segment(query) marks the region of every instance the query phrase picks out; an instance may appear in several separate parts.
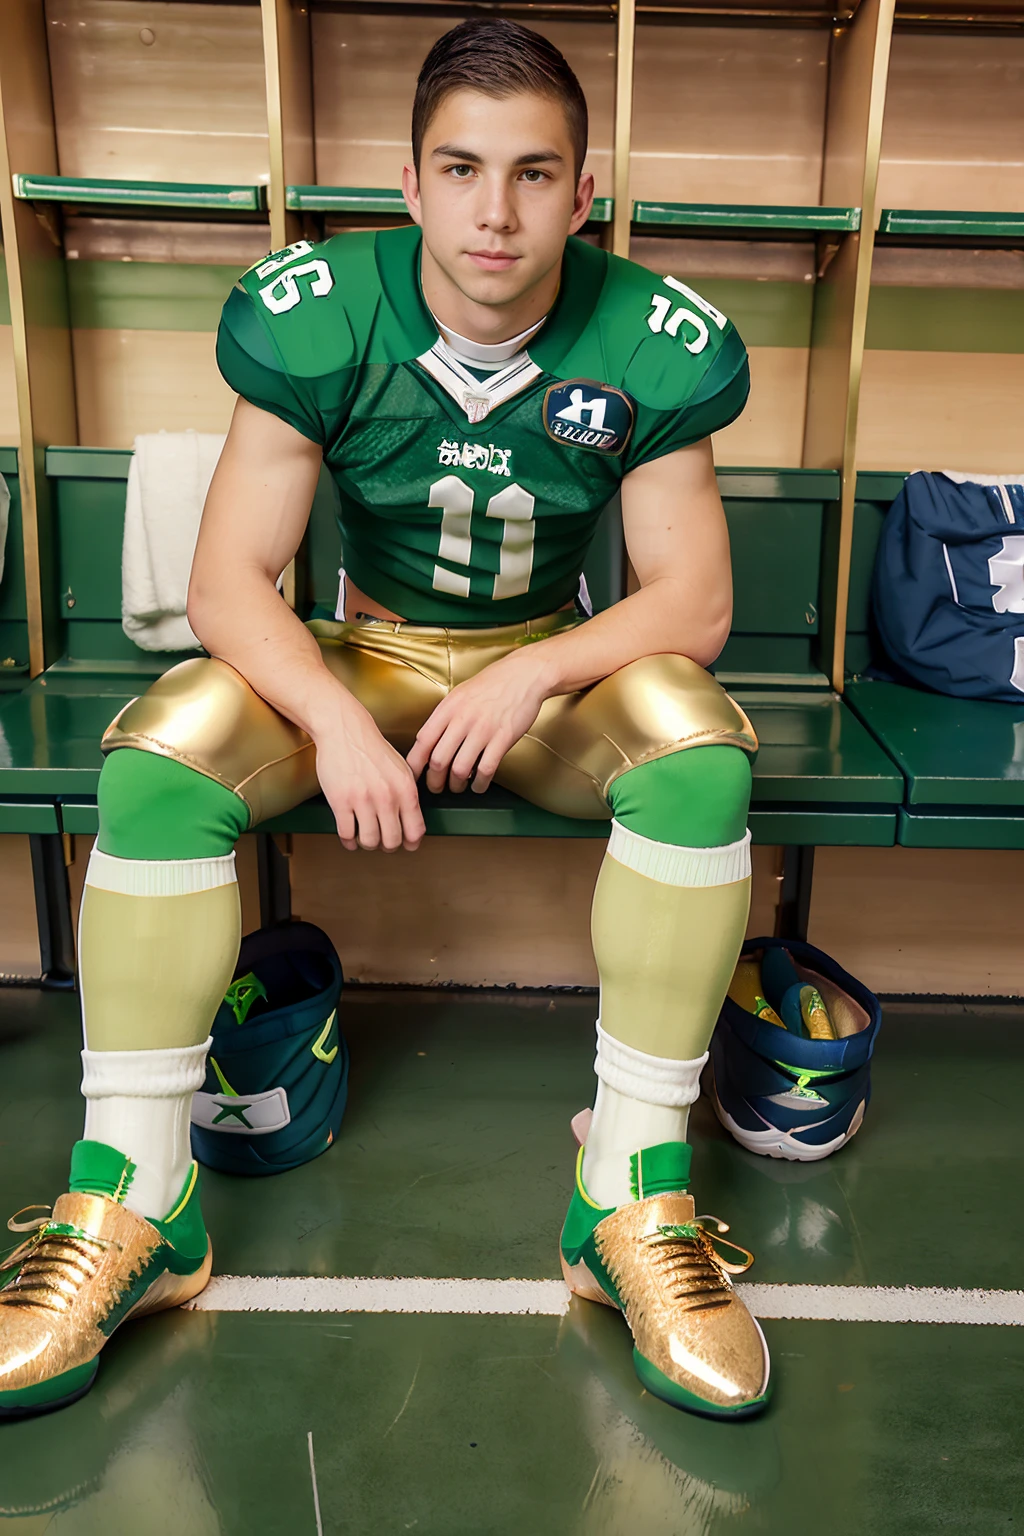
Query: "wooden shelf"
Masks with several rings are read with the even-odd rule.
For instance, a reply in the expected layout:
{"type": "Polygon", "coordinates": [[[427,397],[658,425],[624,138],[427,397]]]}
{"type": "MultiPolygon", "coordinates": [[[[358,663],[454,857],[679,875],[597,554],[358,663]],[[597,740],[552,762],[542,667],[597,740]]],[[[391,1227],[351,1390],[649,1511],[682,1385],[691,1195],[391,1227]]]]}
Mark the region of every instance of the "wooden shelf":
{"type": "Polygon", "coordinates": [[[27,201],[46,201],[85,207],[126,210],[193,211],[200,213],[260,213],[266,211],[266,188],[261,185],[240,185],[205,183],[180,183],[119,179],[85,178],[16,174],[12,177],[15,197],[27,201]]]}
{"type": "MultiPolygon", "coordinates": [[[[286,209],[297,212],[356,214],[376,214],[408,217],[408,212],[401,192],[393,189],[339,186],[289,185],[286,189],[286,209]]],[[[599,224],[611,223],[613,215],[613,200],[609,198],[595,198],[589,222],[599,224]]]]}
{"type": "Polygon", "coordinates": [[[878,236],[893,242],[955,244],[1024,246],[1024,212],[883,209],[880,215],[878,236]]]}
{"type": "Polygon", "coordinates": [[[665,203],[638,201],[633,204],[633,226],[639,232],[699,231],[729,232],[764,237],[806,234],[810,235],[827,231],[843,233],[854,232],[860,229],[861,209],[854,207],[789,206],[694,203],[665,203]]]}

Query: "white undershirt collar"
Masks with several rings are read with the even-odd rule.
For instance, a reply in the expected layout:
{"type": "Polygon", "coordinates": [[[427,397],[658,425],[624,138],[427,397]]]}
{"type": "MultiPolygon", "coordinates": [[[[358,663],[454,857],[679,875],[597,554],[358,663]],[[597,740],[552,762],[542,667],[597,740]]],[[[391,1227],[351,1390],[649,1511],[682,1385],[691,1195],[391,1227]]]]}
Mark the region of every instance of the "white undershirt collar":
{"type": "Polygon", "coordinates": [[[440,336],[446,348],[458,361],[475,369],[495,372],[505,367],[507,363],[525,349],[526,345],[545,323],[547,316],[514,337],[497,344],[483,344],[462,336],[440,322],[431,312],[440,336]]]}

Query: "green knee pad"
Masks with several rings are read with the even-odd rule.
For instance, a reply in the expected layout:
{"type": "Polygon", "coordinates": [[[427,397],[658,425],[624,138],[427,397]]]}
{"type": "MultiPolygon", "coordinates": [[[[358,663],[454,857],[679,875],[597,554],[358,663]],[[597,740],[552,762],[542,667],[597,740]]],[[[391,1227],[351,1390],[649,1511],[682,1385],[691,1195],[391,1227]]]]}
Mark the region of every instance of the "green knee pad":
{"type": "Polygon", "coordinates": [[[97,845],[100,851],[119,858],[139,860],[183,860],[221,857],[229,854],[249,822],[249,809],[241,798],[212,779],[179,762],[148,751],[123,747],[107,756],[99,780],[98,798],[100,827],[97,845]]]}
{"type": "Polygon", "coordinates": [[[615,819],[633,832],[658,842],[694,848],[719,847],[739,841],[745,836],[751,788],[751,763],[747,753],[732,745],[711,745],[682,750],[627,770],[611,784],[609,796],[615,819]]]}

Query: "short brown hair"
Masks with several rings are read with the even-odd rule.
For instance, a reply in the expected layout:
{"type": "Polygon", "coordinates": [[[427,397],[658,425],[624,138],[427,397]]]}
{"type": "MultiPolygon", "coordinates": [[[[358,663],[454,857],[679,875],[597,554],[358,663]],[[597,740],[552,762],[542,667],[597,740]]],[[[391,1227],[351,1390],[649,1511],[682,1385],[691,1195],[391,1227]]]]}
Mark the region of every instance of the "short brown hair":
{"type": "Polygon", "coordinates": [[[576,176],[581,172],[588,144],[588,112],[585,98],[577,78],[564,56],[548,39],[512,20],[489,18],[467,20],[444,34],[430,49],[418,76],[412,116],[412,140],[414,163],[419,168],[423,138],[433,116],[450,93],[467,88],[498,99],[524,92],[545,95],[558,101],[565,111],[573,144],[576,176]]]}

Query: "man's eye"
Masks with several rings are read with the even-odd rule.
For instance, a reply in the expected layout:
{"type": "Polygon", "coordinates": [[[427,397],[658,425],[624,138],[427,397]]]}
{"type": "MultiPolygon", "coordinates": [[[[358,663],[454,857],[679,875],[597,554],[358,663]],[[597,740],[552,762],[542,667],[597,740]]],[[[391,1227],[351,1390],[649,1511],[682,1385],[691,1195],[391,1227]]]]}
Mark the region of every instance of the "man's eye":
{"type": "Polygon", "coordinates": [[[531,184],[537,184],[542,181],[547,179],[546,174],[535,168],[528,168],[523,173],[524,178],[528,180],[531,184]]]}
{"type": "Polygon", "coordinates": [[[467,179],[472,174],[473,170],[471,166],[463,164],[449,167],[449,173],[456,179],[467,179]]]}

